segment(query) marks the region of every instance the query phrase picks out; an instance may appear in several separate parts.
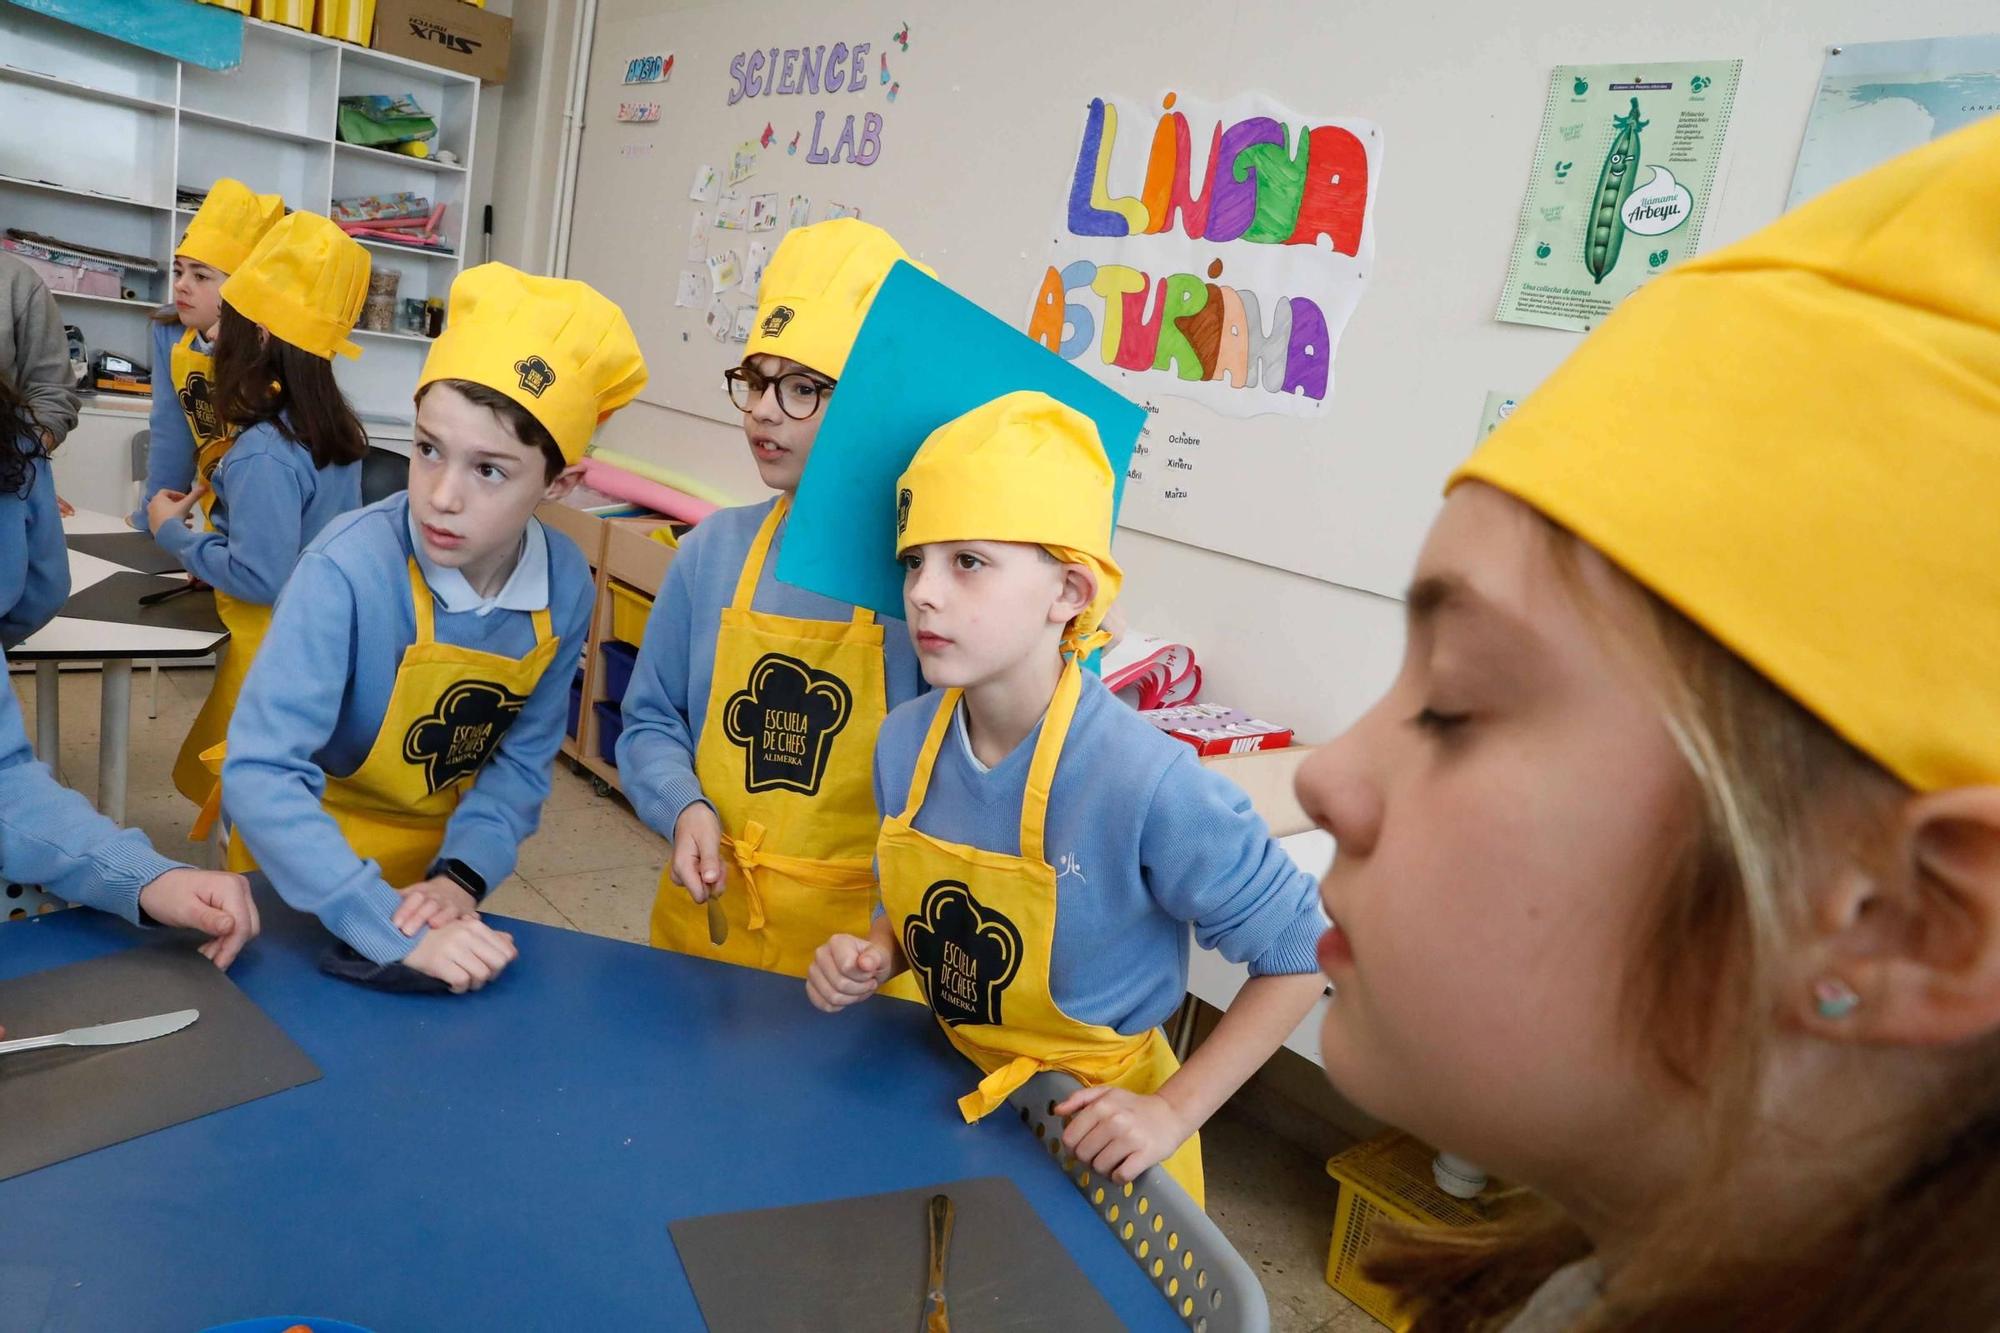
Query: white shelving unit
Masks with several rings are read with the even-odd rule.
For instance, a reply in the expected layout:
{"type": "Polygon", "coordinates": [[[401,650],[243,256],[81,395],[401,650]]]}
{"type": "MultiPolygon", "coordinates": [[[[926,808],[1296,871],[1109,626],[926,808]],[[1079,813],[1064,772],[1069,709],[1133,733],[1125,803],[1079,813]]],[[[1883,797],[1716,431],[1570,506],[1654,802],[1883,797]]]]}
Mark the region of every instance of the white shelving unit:
{"type": "MultiPolygon", "coordinates": [[[[261,192],[281,194],[290,208],[327,213],[334,198],[411,191],[446,205],[443,227],[455,253],[445,254],[365,240],[374,267],[400,272],[398,298],[444,297],[459,269],[471,229],[467,205],[480,87],[478,79],[274,24],[245,19],[243,62],[232,72],[211,71],[103,37],[0,0],[0,126],[0,228],[18,228],[149,258],[161,265],[159,275],[127,274],[133,285],[121,298],[56,293],[66,321],[80,327],[93,354],[109,350],[146,364],[150,359],[149,315],[168,301],[172,250],[192,214],[176,205],[178,187],[205,190],[219,177],[234,176],[261,192]],[[336,142],[337,107],[340,96],[410,93],[439,123],[432,150],[449,149],[459,161],[447,164],[336,142]]],[[[411,392],[429,339],[410,334],[358,332],[359,360],[336,359],[336,374],[355,409],[371,416],[409,418],[411,392]]],[[[370,433],[394,440],[409,430],[375,420],[370,433]]]]}

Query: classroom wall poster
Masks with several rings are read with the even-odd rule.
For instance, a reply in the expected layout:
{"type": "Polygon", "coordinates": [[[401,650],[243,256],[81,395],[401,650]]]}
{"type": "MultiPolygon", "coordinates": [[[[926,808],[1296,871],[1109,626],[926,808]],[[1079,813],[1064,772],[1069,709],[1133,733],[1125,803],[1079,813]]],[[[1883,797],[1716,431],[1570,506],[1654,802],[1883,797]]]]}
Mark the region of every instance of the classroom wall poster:
{"type": "Polygon", "coordinates": [[[1838,45],[1830,48],[1807,124],[1787,204],[1790,208],[1891,158],[2000,111],[2000,35],[1838,45]]]}
{"type": "Polygon", "coordinates": [[[1497,318],[1503,322],[1587,332],[1648,279],[1698,249],[1710,199],[1717,180],[1742,62],[1735,60],[1651,65],[1559,66],[1554,69],[1497,318]]]}
{"type": "Polygon", "coordinates": [[[1075,141],[1061,145],[1065,191],[1050,258],[1029,308],[1029,336],[1129,396],[1174,395],[1236,418],[1272,413],[1308,418],[1321,416],[1334,390],[1334,355],[1341,333],[1363,293],[1374,252],[1373,205],[1383,146],[1379,126],[1355,117],[1303,116],[1258,93],[1211,104],[1169,93],[1151,101],[1101,95],[1083,105],[1075,141]]]}

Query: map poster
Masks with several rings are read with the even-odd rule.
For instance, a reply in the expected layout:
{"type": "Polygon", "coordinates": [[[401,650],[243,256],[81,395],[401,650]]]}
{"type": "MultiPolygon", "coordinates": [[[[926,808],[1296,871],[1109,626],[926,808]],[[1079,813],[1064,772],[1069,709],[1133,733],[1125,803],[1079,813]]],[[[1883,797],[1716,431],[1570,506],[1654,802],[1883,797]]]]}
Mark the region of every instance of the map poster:
{"type": "Polygon", "coordinates": [[[1787,205],[1791,207],[1888,159],[2000,111],[2000,35],[1838,45],[1830,48],[1807,124],[1787,205]]]}
{"type": "Polygon", "coordinates": [[[1650,65],[1560,66],[1554,69],[1497,318],[1501,321],[1588,332],[1632,292],[1675,260],[1696,252],[1717,178],[1741,69],[1741,60],[1650,65]]]}

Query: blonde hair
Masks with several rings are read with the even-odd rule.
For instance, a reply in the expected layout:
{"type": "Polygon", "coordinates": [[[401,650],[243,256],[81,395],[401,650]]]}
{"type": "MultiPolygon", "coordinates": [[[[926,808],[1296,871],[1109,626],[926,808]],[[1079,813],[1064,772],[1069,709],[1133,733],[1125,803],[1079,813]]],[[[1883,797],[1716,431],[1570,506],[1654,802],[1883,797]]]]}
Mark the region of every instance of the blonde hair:
{"type": "MultiPolygon", "coordinates": [[[[2000,1230],[2000,1038],[1987,1037],[1938,1088],[1924,1115],[1897,1127],[1909,1145],[1894,1177],[1850,1180],[1843,1198],[1794,1230],[1774,1236],[1731,1214],[1731,1191],[1761,1136],[1760,1100],[1776,1034],[1769,1017],[1793,997],[1780,965],[1808,918],[1804,887],[1837,865],[1878,859],[1907,788],[1693,622],[1622,574],[1615,574],[1614,607],[1583,579],[1579,539],[1549,525],[1558,572],[1617,654],[1641,666],[1658,690],[1665,719],[1690,771],[1690,834],[1651,892],[1628,970],[1621,1020],[1670,1076],[1704,1099],[1703,1165],[1648,1222],[1647,1236],[1578,1330],[1758,1329],[1762,1333],[2000,1326],[2000,1268],[1991,1251],[2000,1230]]],[[[1369,1265],[1370,1275],[1407,1294],[1420,1333],[1503,1328],[1554,1269],[1590,1253],[1584,1233],[1550,1204],[1503,1224],[1460,1232],[1405,1233],[1385,1245],[1369,1265]]]]}

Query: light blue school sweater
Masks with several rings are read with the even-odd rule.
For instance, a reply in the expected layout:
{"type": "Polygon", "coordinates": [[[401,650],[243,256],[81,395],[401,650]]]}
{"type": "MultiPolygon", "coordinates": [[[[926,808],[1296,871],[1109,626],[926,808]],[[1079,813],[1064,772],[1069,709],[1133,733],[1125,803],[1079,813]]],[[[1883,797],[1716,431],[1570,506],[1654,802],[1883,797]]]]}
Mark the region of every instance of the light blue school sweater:
{"type": "Polygon", "coordinates": [[[0,683],[0,880],[40,885],[68,901],[113,913],[140,925],[139,896],[145,885],[182,864],[159,856],[139,830],[123,829],[96,811],[82,795],[59,784],[47,767],[34,759],[14,690],[0,683]]]}
{"type": "MultiPolygon", "coordinates": [[[[1160,732],[1086,673],[1080,701],[1052,782],[1045,832],[1045,855],[1058,872],[1056,921],[1050,970],[1052,998],[1069,1016],[1132,1036],[1165,1022],[1186,996],[1190,924],[1196,941],[1259,975],[1312,973],[1317,939],[1324,928],[1315,879],[1293,864],[1239,787],[1200,764],[1192,748],[1160,732]]],[[[945,736],[915,828],[931,837],[1018,856],[1022,800],[1039,727],[999,764],[982,773],[957,723],[945,736]]],[[[886,819],[902,814],[918,756],[944,694],[939,693],[897,708],[880,731],[875,760],[876,798],[886,819]]],[[[981,900],[1006,915],[1005,902],[981,900]]]]}
{"type": "Polygon", "coordinates": [[[33,460],[27,493],[0,494],[0,648],[11,649],[46,624],[64,604],[71,590],[68,557],[60,520],[53,476],[45,457],[33,460]]]}
{"type": "MultiPolygon", "coordinates": [[[[693,767],[708,703],[721,611],[729,606],[755,534],[777,501],[775,497],[757,505],[718,510],[684,538],[648,621],[637,665],[622,706],[624,727],[615,751],[622,787],[642,821],[669,838],[681,812],[704,797],[693,767]]],[[[753,610],[802,619],[837,622],[851,621],[854,607],[776,580],[775,573],[784,537],[784,524],[774,536],[753,597],[753,610]]],[[[904,621],[878,617],[884,640],[886,707],[891,710],[927,689],[904,621]]]]}
{"type": "Polygon", "coordinates": [[[210,478],[217,499],[212,514],[216,531],[205,532],[171,522],[157,533],[158,542],[192,574],[242,602],[273,605],[306,545],[334,518],[361,505],[361,464],[357,462],[316,469],[307,446],[286,438],[274,423],[265,421],[241,432],[210,478]]]}
{"type": "MultiPolygon", "coordinates": [[[[131,518],[135,527],[146,528],[146,506],[155,494],[163,489],[185,493],[193,483],[198,449],[171,373],[171,352],[187,330],[177,321],[152,323],[152,370],[147,471],[142,497],[131,518]]],[[[213,347],[197,333],[193,347],[200,352],[212,354],[213,347]]]]}
{"type": "MultiPolygon", "coordinates": [[[[276,889],[291,905],[314,913],[359,952],[380,964],[402,959],[416,942],[389,923],[400,899],[375,862],[358,857],[320,805],[328,774],[349,776],[361,765],[381,729],[401,656],[416,636],[408,569],[413,555],[406,491],[333,521],[301,558],[232,715],[223,780],[225,809],[276,889]]],[[[519,845],[535,832],[566,723],[568,696],[592,610],[595,586],[584,558],[568,538],[543,528],[545,600],[561,647],[487,765],[476,776],[448,821],[439,859],[459,859],[495,888],[514,868],[519,845]]],[[[533,650],[532,613],[496,605],[480,610],[448,610],[449,590],[434,583],[436,641],[518,658],[533,650]]],[[[510,602],[509,589],[535,581],[519,568],[495,600],[510,602]]]]}

